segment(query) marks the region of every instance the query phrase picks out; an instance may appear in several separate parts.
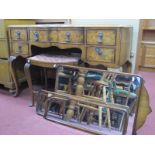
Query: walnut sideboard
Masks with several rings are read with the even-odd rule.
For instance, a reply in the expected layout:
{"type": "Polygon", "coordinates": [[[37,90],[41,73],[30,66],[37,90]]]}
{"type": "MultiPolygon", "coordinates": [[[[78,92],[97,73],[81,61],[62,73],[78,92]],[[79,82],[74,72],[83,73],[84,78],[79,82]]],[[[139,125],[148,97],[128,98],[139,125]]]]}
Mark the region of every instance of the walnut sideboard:
{"type": "MultiPolygon", "coordinates": [[[[82,51],[81,60],[91,65],[103,65],[110,68],[116,68],[121,66],[125,69],[127,69],[127,64],[129,64],[130,53],[131,49],[132,27],[123,25],[95,25],[91,26],[67,25],[11,25],[8,27],[9,37],[10,52],[11,58],[10,56],[11,71],[14,82],[16,86],[16,90],[18,90],[19,85],[18,83],[19,79],[18,77],[22,76],[21,72],[15,71],[15,66],[17,68],[23,66],[16,63],[18,59],[30,57],[32,54],[31,46],[34,45],[42,48],[47,47],[56,46],[61,49],[72,48],[77,48],[82,51]],[[20,73],[20,76],[16,75],[20,73]]],[[[123,70],[128,72],[130,70],[123,70]]]]}

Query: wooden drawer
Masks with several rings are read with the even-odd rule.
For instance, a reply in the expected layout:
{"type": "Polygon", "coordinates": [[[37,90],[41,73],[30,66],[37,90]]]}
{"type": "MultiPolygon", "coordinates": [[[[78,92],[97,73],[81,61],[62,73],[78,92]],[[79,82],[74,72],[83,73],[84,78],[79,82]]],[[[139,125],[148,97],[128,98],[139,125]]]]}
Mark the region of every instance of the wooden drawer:
{"type": "Polygon", "coordinates": [[[0,59],[0,73],[1,71],[0,76],[0,83],[4,84],[6,82],[10,82],[11,80],[11,78],[9,70],[9,64],[8,60],[0,59]]]}
{"type": "Polygon", "coordinates": [[[53,29],[49,31],[49,41],[54,42],[58,42],[58,31],[54,29],[53,29]]]}
{"type": "Polygon", "coordinates": [[[29,47],[27,43],[23,42],[13,42],[11,46],[12,47],[11,54],[12,55],[27,55],[28,57],[29,51],[29,47]]]}
{"type": "Polygon", "coordinates": [[[102,62],[109,63],[114,63],[115,55],[115,48],[111,48],[95,47],[88,47],[87,50],[87,60],[90,61],[102,62]]]}
{"type": "Polygon", "coordinates": [[[0,40],[0,58],[8,58],[9,56],[8,47],[8,43],[6,39],[2,40],[0,40]]]}
{"type": "Polygon", "coordinates": [[[155,68],[155,45],[151,45],[147,44],[149,45],[142,46],[142,50],[141,51],[140,56],[142,56],[142,66],[155,68]]]}
{"type": "Polygon", "coordinates": [[[58,41],[61,43],[72,43],[79,44],[84,43],[84,30],[81,28],[76,29],[70,28],[66,29],[66,28],[62,29],[59,29],[58,34],[58,41]]]}
{"type": "Polygon", "coordinates": [[[27,29],[23,28],[15,28],[11,29],[11,36],[12,40],[21,40],[26,41],[28,39],[27,34],[27,29]]]}
{"type": "Polygon", "coordinates": [[[86,36],[87,40],[87,44],[93,44],[108,45],[106,46],[111,45],[109,46],[113,45],[116,45],[116,30],[114,29],[100,29],[102,30],[98,29],[94,30],[88,29],[86,33],[87,33],[86,36]]]}
{"type": "Polygon", "coordinates": [[[31,41],[40,42],[49,42],[47,41],[57,42],[58,40],[58,33],[56,28],[52,28],[54,29],[40,29],[30,30],[30,39],[31,41]]]}
{"type": "Polygon", "coordinates": [[[41,30],[38,29],[34,30],[30,30],[30,40],[33,41],[40,42],[44,42],[49,41],[48,32],[48,30],[41,30]]]}

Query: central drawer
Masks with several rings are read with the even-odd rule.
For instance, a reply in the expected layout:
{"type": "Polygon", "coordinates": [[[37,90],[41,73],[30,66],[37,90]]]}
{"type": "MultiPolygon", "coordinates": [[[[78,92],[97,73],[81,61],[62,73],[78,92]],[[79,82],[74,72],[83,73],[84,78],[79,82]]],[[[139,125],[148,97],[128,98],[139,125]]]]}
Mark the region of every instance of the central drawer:
{"type": "Polygon", "coordinates": [[[84,43],[84,29],[82,28],[61,28],[63,29],[58,29],[58,41],[61,43],[73,43],[80,44],[84,43]]]}
{"type": "Polygon", "coordinates": [[[114,45],[112,46],[116,45],[116,32],[118,32],[114,29],[87,29],[87,33],[86,36],[87,40],[87,44],[94,44],[105,45],[110,46],[114,45]]]}
{"type": "Polygon", "coordinates": [[[111,48],[97,47],[87,47],[87,60],[90,61],[102,62],[109,63],[114,63],[115,61],[115,48],[111,48]]]}

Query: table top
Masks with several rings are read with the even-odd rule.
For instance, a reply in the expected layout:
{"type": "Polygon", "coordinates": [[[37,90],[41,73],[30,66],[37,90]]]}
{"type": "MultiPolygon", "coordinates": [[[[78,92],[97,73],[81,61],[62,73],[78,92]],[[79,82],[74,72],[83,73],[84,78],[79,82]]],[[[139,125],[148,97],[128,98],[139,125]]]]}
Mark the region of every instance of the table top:
{"type": "Polygon", "coordinates": [[[33,65],[39,66],[42,67],[53,67],[54,65],[61,64],[70,64],[72,65],[77,64],[80,58],[78,57],[69,56],[59,55],[43,54],[38,54],[40,55],[36,55],[28,58],[28,62],[32,64],[33,65]]]}
{"type": "Polygon", "coordinates": [[[108,27],[115,28],[121,27],[125,28],[123,27],[128,27],[132,28],[132,25],[128,25],[112,24],[37,24],[33,25],[10,25],[7,27],[12,28],[10,27],[17,28],[28,28],[26,27],[31,28],[54,28],[52,27],[58,28],[56,27],[63,28],[73,28],[82,27],[86,27],[90,28],[94,27],[97,28],[95,27],[102,28],[108,27]]]}

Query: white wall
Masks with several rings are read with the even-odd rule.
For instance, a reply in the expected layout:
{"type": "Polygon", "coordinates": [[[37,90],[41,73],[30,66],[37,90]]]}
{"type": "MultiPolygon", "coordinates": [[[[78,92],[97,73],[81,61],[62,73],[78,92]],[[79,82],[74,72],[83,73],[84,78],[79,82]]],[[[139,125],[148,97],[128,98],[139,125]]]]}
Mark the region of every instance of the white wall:
{"type": "Polygon", "coordinates": [[[134,71],[135,67],[135,61],[136,55],[137,45],[138,37],[139,25],[139,21],[141,20],[137,19],[73,19],[71,20],[72,24],[79,25],[77,24],[84,25],[91,24],[93,25],[98,24],[98,25],[102,24],[103,26],[103,24],[108,25],[110,24],[115,25],[129,25],[133,27],[133,32],[132,47],[132,51],[131,51],[134,56],[131,60],[133,64],[132,72],[134,71]]]}

